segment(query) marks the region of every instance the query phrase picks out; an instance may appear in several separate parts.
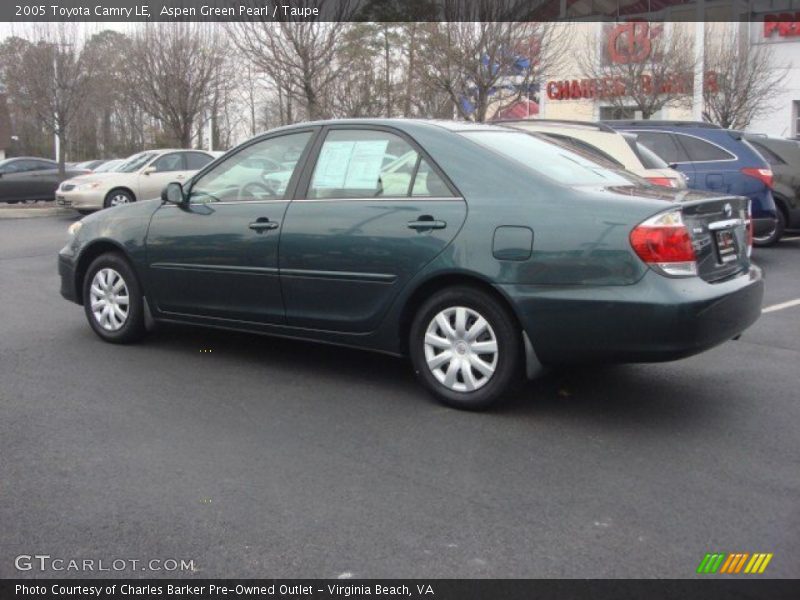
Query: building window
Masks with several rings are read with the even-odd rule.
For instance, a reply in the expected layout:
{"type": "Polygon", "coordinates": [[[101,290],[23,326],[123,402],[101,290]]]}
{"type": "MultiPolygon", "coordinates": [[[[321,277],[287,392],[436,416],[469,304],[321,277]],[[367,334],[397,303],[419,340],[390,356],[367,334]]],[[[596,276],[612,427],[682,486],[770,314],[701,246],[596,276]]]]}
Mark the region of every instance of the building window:
{"type": "MultiPolygon", "coordinates": [[[[625,108],[609,106],[602,106],[600,109],[600,120],[632,120],[637,119],[637,111],[633,108],[625,108]]],[[[639,116],[640,118],[641,112],[639,116]]]]}

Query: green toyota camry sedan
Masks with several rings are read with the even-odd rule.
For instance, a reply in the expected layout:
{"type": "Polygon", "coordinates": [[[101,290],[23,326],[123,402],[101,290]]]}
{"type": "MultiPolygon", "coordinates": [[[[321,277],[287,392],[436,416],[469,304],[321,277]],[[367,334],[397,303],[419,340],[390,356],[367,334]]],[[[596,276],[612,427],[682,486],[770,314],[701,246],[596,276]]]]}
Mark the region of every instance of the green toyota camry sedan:
{"type": "Polygon", "coordinates": [[[750,260],[752,236],[747,198],[658,187],[569,147],[531,133],[496,126],[416,120],[351,120],[307,123],[276,129],[250,140],[214,161],[183,185],[170,183],[160,198],[104,210],[71,225],[69,242],[58,254],[62,296],[83,306],[90,326],[104,340],[115,343],[135,342],[158,322],[174,322],[298,338],[408,356],[421,383],[443,402],[459,408],[484,408],[505,395],[525,375],[533,377],[547,366],[569,363],[665,361],[689,356],[734,338],[759,318],[763,289],[762,273],[750,260]]]}

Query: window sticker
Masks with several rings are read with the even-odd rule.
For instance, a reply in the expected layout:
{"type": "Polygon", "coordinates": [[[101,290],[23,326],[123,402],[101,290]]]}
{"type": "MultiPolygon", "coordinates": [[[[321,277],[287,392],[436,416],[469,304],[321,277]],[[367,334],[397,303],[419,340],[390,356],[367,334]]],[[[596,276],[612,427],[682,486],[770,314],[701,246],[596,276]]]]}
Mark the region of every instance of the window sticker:
{"type": "Polygon", "coordinates": [[[373,190],[377,188],[383,161],[388,145],[388,140],[372,140],[368,141],[328,141],[322,146],[315,170],[313,187],[317,189],[323,188],[344,189],[364,189],[373,190]]]}

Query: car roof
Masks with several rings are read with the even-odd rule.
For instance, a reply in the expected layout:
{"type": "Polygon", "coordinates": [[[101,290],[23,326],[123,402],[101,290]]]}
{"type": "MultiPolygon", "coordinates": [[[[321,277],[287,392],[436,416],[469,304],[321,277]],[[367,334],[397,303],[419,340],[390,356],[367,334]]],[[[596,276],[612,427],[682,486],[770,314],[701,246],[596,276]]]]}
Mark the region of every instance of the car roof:
{"type": "Polygon", "coordinates": [[[505,119],[493,121],[491,123],[502,125],[530,125],[568,129],[587,130],[598,131],[610,133],[618,133],[615,129],[601,122],[558,119],[505,119]]]}
{"type": "Polygon", "coordinates": [[[392,127],[407,132],[416,127],[424,127],[437,128],[455,132],[460,131],[476,131],[483,130],[508,132],[508,129],[489,123],[477,123],[469,121],[461,121],[429,119],[383,118],[355,118],[351,119],[331,119],[305,122],[282,126],[265,131],[261,135],[278,131],[286,131],[311,127],[317,127],[339,125],[370,126],[377,126],[392,127]]]}
{"type": "Polygon", "coordinates": [[[688,121],[666,120],[603,120],[602,123],[614,128],[621,127],[658,127],[681,128],[723,129],[717,125],[702,121],[688,121]]]}
{"type": "Polygon", "coordinates": [[[24,160],[36,160],[54,163],[56,162],[55,160],[48,158],[37,157],[29,156],[16,156],[14,157],[8,157],[3,161],[24,160]]]}

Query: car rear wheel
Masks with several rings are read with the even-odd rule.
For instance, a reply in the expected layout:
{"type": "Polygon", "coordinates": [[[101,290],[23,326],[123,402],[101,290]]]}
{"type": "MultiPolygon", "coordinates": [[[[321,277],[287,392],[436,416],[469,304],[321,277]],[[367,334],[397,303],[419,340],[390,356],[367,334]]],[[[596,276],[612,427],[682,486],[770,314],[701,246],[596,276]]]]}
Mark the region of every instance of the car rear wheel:
{"type": "Polygon", "coordinates": [[[126,259],[117,253],[108,253],[100,256],[91,263],[83,283],[83,296],[85,313],[90,325],[97,335],[107,342],[116,343],[129,343],[139,339],[145,334],[144,308],[141,289],[134,273],[126,259]]]}
{"type": "Polygon", "coordinates": [[[489,294],[471,287],[461,286],[442,290],[434,295],[418,310],[411,327],[409,343],[410,356],[416,374],[429,391],[441,402],[458,409],[478,410],[488,408],[502,398],[518,379],[521,350],[520,335],[513,317],[505,307],[489,294]]]}
{"type": "Polygon", "coordinates": [[[108,193],[104,201],[104,208],[107,208],[124,204],[128,204],[134,202],[135,200],[131,193],[124,190],[117,189],[108,193]]]}

